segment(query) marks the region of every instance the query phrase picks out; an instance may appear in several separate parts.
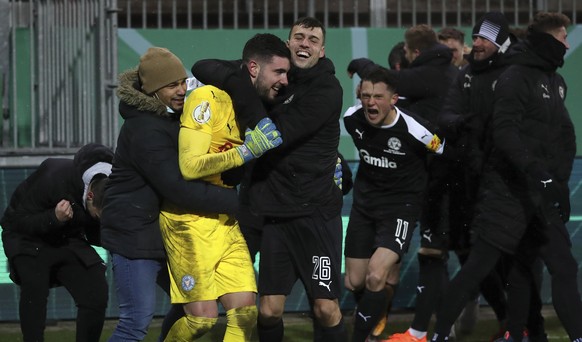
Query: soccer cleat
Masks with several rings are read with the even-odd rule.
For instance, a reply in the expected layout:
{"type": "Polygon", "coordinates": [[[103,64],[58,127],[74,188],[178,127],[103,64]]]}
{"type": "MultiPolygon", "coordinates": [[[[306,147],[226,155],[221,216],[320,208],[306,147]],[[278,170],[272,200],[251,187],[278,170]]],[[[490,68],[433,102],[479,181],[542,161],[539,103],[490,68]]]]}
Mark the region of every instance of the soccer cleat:
{"type": "Polygon", "coordinates": [[[398,333],[391,335],[388,339],[381,341],[384,342],[392,342],[396,341],[405,342],[427,342],[426,334],[425,336],[421,338],[417,338],[411,335],[408,330],[406,332],[402,333],[398,333]]]}
{"type": "Polygon", "coordinates": [[[386,326],[387,320],[387,315],[384,315],[379,321],[374,328],[371,333],[371,337],[376,337],[380,336],[383,332],[386,326]]]}
{"type": "MultiPolygon", "coordinates": [[[[506,331],[503,337],[502,337],[498,339],[494,341],[496,342],[513,342],[515,341],[508,331],[506,331]]],[[[523,336],[521,341],[524,342],[529,342],[529,337],[527,331],[524,331],[523,336]]]]}

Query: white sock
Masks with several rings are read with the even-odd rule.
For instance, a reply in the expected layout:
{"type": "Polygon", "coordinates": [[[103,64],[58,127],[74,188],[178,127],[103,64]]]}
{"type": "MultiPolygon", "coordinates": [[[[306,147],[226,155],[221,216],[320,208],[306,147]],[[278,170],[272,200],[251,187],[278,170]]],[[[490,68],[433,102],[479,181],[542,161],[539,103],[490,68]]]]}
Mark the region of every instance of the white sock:
{"type": "Polygon", "coordinates": [[[422,338],[426,336],[427,334],[426,330],[425,332],[424,332],[416,330],[412,328],[409,328],[408,330],[409,334],[416,338],[422,338]]]}

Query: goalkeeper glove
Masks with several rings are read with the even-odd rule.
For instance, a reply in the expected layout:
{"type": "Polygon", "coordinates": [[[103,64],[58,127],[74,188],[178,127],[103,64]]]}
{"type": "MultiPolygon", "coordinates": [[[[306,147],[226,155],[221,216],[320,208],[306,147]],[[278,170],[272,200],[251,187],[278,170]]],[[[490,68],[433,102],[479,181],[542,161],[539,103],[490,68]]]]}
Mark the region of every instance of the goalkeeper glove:
{"type": "Polygon", "coordinates": [[[245,163],[255,158],[257,158],[269,150],[281,145],[282,141],[281,135],[270,118],[262,118],[253,130],[247,129],[245,133],[245,139],[242,145],[237,147],[236,148],[244,162],[245,163]]]}

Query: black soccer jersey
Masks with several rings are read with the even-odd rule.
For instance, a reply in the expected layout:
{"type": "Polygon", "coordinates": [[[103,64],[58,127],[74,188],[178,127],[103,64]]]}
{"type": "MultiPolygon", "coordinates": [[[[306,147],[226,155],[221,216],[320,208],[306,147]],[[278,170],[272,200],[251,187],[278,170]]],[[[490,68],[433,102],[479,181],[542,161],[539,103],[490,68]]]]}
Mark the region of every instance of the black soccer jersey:
{"type": "Polygon", "coordinates": [[[418,204],[426,185],[427,175],[427,154],[432,153],[442,154],[444,146],[426,121],[412,114],[406,113],[396,108],[397,115],[395,121],[390,125],[379,127],[371,126],[366,120],[363,108],[361,108],[354,112],[348,111],[344,117],[345,128],[351,136],[360,156],[360,161],[354,185],[354,204],[360,206],[371,208],[396,203],[407,203],[418,204]]]}

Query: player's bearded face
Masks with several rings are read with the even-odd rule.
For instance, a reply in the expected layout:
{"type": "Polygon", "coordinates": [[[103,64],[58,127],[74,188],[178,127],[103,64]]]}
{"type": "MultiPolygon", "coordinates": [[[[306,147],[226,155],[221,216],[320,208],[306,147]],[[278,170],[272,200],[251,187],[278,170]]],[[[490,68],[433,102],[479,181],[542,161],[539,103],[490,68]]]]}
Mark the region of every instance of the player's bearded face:
{"type": "Polygon", "coordinates": [[[286,58],[274,56],[269,63],[266,63],[260,67],[255,85],[258,93],[262,100],[269,103],[273,102],[281,89],[288,85],[287,74],[290,67],[290,61],[286,58]]]}

